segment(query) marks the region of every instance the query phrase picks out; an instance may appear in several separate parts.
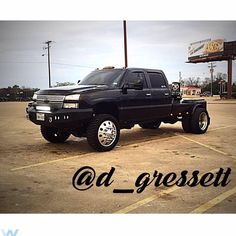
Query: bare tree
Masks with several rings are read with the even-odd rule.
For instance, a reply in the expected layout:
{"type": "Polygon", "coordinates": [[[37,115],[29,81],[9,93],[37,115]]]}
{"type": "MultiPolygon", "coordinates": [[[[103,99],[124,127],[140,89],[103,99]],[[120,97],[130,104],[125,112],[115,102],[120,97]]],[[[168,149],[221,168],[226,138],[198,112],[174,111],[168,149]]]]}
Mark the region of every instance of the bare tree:
{"type": "Polygon", "coordinates": [[[196,77],[190,77],[184,80],[184,84],[187,86],[191,86],[198,87],[200,86],[200,80],[201,82],[200,77],[194,78],[196,77]]]}
{"type": "Polygon", "coordinates": [[[203,81],[202,82],[201,86],[204,87],[209,84],[210,84],[210,80],[211,80],[209,77],[205,77],[203,81]]]}

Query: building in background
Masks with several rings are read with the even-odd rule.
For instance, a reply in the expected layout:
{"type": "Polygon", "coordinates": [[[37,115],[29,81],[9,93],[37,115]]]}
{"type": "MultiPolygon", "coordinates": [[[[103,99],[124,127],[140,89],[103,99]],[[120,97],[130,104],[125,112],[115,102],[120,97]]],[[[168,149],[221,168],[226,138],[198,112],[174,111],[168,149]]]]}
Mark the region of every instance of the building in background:
{"type": "Polygon", "coordinates": [[[182,95],[197,96],[199,96],[201,93],[201,88],[194,86],[182,86],[180,89],[182,95]]]}

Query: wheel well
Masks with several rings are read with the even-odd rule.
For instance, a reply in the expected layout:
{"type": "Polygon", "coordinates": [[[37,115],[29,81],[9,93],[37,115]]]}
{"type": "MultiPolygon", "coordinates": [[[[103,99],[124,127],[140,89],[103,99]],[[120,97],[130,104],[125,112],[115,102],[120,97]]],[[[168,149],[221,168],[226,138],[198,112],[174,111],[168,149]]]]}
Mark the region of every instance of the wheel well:
{"type": "Polygon", "coordinates": [[[95,114],[109,114],[113,116],[118,120],[119,120],[119,114],[117,105],[113,103],[101,103],[97,104],[94,108],[94,110],[95,114]]]}
{"type": "Polygon", "coordinates": [[[204,104],[197,104],[193,107],[192,112],[193,115],[195,111],[197,108],[202,108],[206,109],[206,105],[204,104]]]}

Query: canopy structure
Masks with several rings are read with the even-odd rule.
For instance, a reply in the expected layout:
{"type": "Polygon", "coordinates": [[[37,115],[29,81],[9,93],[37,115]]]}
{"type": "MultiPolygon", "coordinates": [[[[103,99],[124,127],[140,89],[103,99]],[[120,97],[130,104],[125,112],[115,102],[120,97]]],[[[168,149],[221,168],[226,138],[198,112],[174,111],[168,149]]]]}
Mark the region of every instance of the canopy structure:
{"type": "Polygon", "coordinates": [[[229,42],[224,42],[224,46],[222,51],[218,53],[207,55],[198,56],[194,57],[189,57],[187,63],[201,63],[217,61],[227,61],[228,63],[228,77],[227,96],[229,98],[231,98],[232,94],[232,61],[236,59],[236,41],[233,41],[229,42]]]}

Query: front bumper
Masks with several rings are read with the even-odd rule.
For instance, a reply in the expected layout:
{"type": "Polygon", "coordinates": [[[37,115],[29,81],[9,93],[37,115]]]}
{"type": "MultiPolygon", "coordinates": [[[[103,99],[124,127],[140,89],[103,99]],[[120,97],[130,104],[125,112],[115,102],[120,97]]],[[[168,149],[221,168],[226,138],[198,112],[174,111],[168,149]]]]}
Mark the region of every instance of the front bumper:
{"type": "Polygon", "coordinates": [[[84,123],[87,123],[92,118],[93,114],[93,109],[62,109],[64,108],[54,111],[49,111],[51,112],[36,110],[33,106],[29,106],[26,110],[27,114],[27,118],[34,123],[38,125],[42,125],[55,127],[62,128],[62,127],[67,128],[75,128],[80,126],[84,123]],[[44,119],[42,120],[38,120],[38,115],[36,114],[44,114],[44,119]]]}

